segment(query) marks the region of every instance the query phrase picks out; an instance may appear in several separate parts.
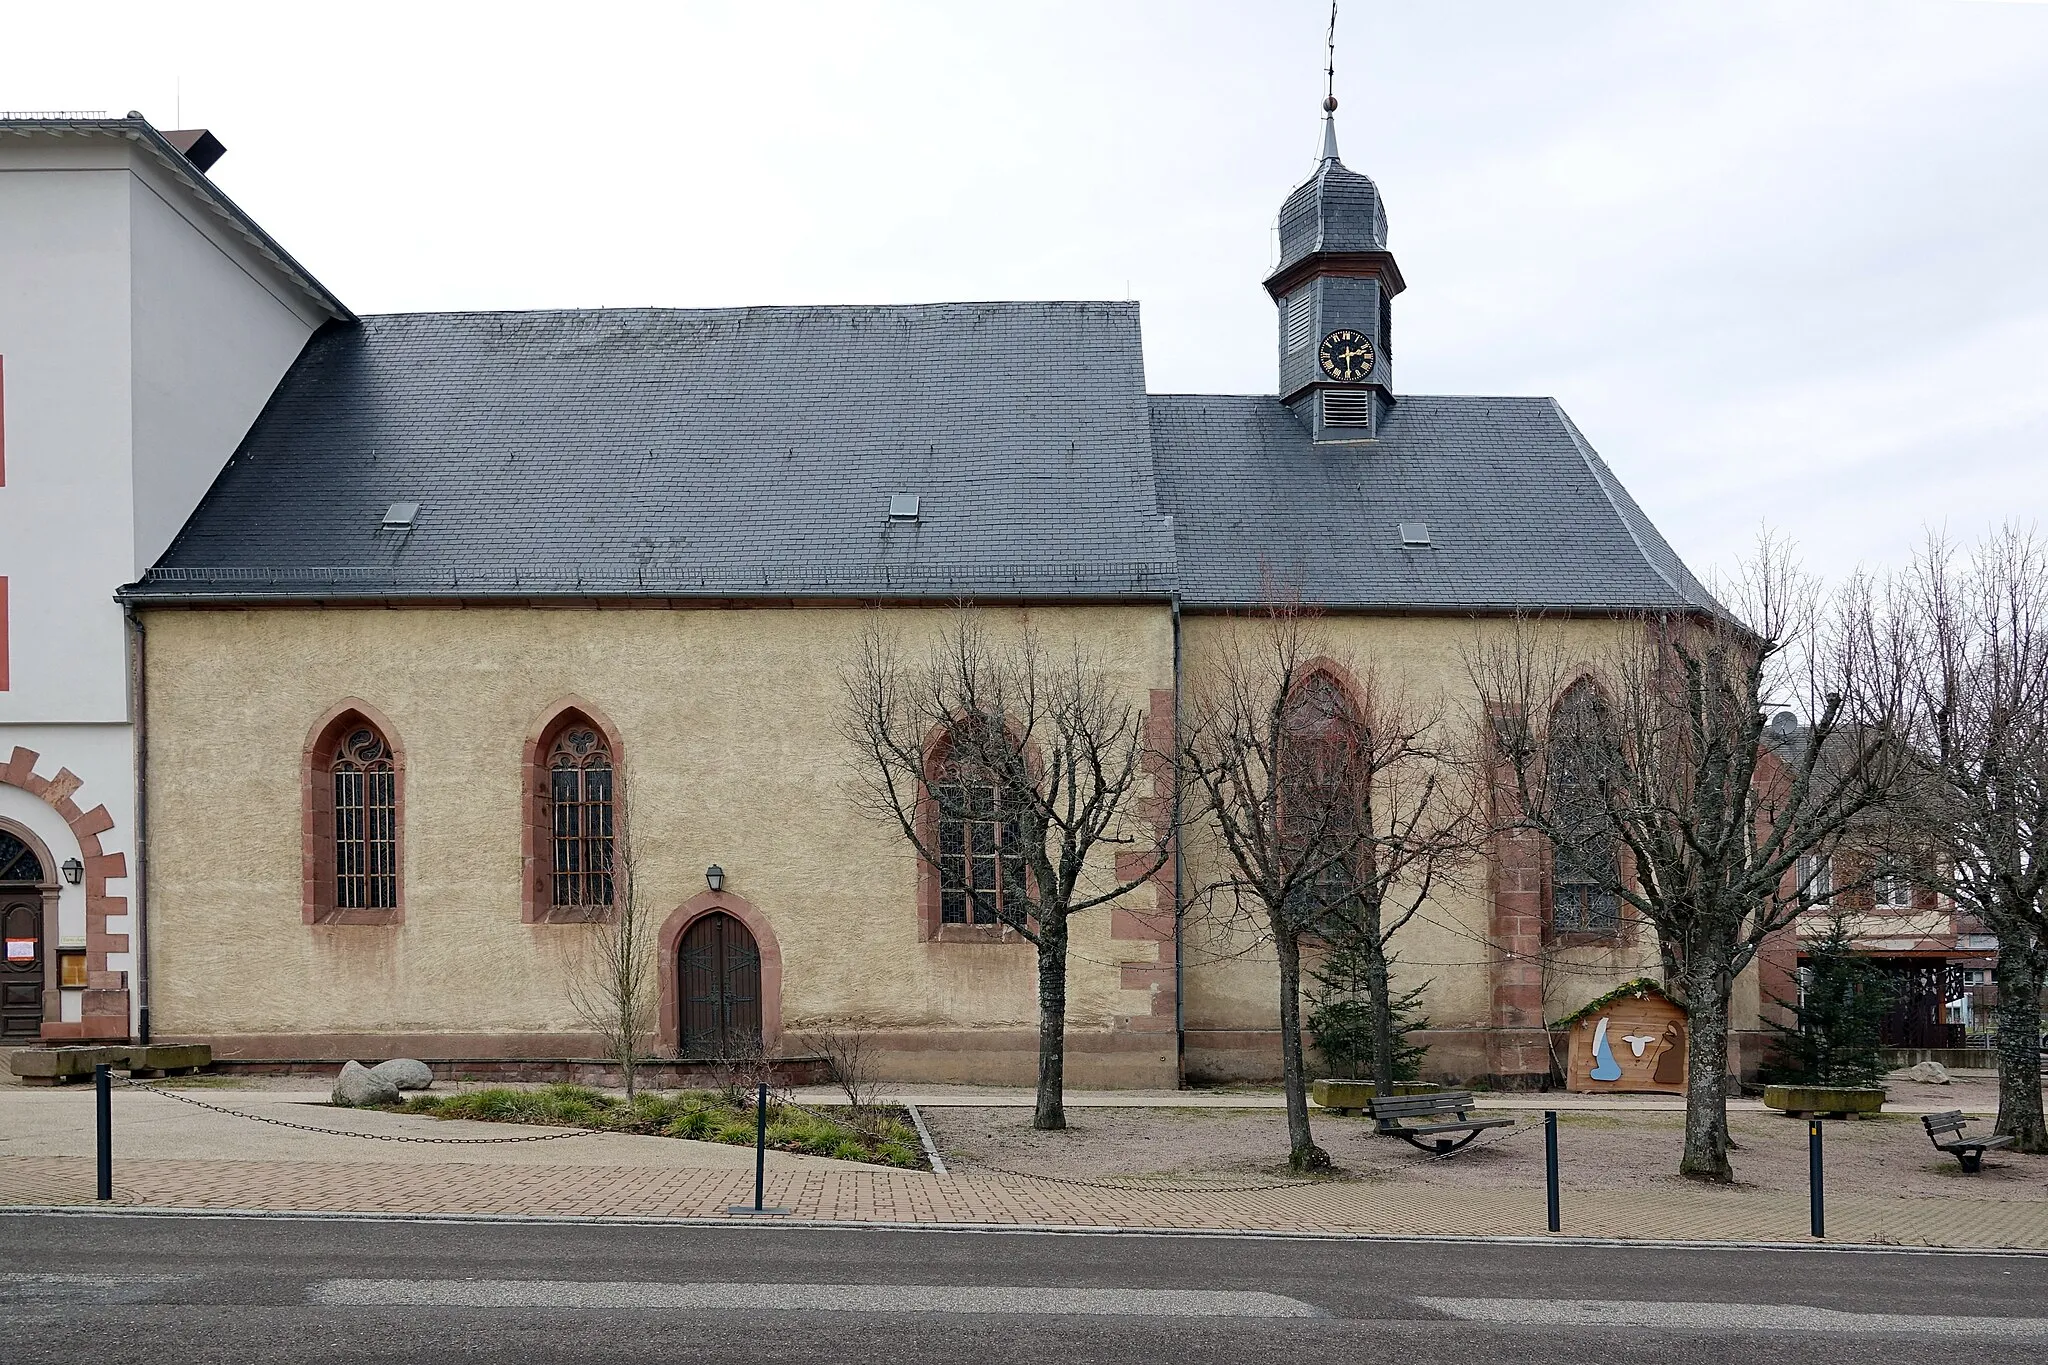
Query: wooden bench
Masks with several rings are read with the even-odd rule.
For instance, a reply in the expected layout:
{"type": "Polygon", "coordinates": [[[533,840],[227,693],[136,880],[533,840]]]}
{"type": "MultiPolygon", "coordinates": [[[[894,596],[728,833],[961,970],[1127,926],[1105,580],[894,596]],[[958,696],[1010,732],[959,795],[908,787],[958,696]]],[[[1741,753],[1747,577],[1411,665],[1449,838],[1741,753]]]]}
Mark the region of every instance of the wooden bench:
{"type": "Polygon", "coordinates": [[[1964,1120],[1960,1110],[1922,1116],[1922,1120],[1934,1147],[1957,1157],[1963,1173],[1979,1173],[1984,1152],[2014,1145],[2012,1136],[1968,1137],[1964,1136],[1964,1120]]]}
{"type": "Polygon", "coordinates": [[[1368,1106],[1379,1134],[1400,1137],[1420,1149],[1444,1156],[1460,1149],[1486,1129],[1514,1125],[1514,1118],[1473,1119],[1474,1099],[1468,1091],[1445,1091],[1431,1094],[1398,1095],[1370,1100],[1368,1106]],[[1420,1120],[1412,1124],[1403,1120],[1420,1120]]]}

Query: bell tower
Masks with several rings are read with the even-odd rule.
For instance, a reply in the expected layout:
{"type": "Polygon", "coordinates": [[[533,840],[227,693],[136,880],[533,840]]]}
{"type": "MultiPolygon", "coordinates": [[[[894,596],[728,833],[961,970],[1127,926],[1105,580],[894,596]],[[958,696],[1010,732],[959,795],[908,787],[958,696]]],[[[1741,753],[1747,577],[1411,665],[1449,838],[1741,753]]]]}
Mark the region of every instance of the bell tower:
{"type": "Polygon", "coordinates": [[[1344,166],[1339,157],[1334,122],[1334,13],[1333,9],[1320,159],[1315,173],[1286,199],[1278,215],[1280,263],[1263,284],[1277,307],[1278,394],[1319,441],[1371,440],[1393,399],[1391,384],[1391,299],[1406,287],[1387,244],[1387,220],[1380,195],[1373,180],[1344,166]]]}

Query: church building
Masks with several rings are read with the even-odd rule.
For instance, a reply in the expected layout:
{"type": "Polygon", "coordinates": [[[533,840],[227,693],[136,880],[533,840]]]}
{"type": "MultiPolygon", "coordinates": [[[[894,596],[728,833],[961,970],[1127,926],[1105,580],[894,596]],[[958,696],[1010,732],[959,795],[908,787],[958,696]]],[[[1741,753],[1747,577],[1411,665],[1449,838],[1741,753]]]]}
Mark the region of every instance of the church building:
{"type": "MultiPolygon", "coordinates": [[[[959,865],[930,866],[849,796],[852,752],[840,729],[841,669],[875,622],[915,643],[971,602],[993,629],[1082,642],[1166,734],[1180,688],[1230,623],[1285,581],[1322,612],[1318,628],[1347,653],[1464,707],[1469,644],[1521,614],[1587,650],[1649,616],[1714,610],[1712,600],[1554,400],[1404,394],[1395,383],[1394,319],[1403,284],[1378,187],[1342,162],[1328,113],[1319,162],[1279,210],[1279,259],[1263,283],[1274,307],[1275,391],[1241,397],[1147,393],[1136,303],[1070,302],[354,315],[266,260],[263,277],[305,327],[261,397],[218,446],[218,478],[117,598],[130,623],[116,713],[139,755],[127,812],[141,949],[85,964],[101,990],[146,990],[154,1040],[206,1042],[221,1059],[321,1062],[397,1055],[494,1064],[591,1057],[597,1044],[566,998],[565,965],[616,906],[615,859],[630,831],[636,892],[656,907],[660,1046],[672,1056],[803,1052],[806,1029],[849,1018],[877,1028],[890,1078],[1017,1084],[1035,1073],[1034,951],[998,920],[977,853],[1000,832],[961,829],[959,865]]],[[[1427,992],[1430,1073],[1526,1085],[1552,1071],[1551,1023],[1657,963],[1649,926],[1573,886],[1522,837],[1497,841],[1480,873],[1401,932],[1400,960],[1427,992]]],[[[1276,972],[1270,951],[1215,952],[1174,877],[1076,921],[1067,1029],[1073,1083],[1159,1086],[1277,1074],[1276,972]]],[[[0,319],[10,404],[36,364],[13,353],[42,343],[0,319]]],[[[1737,1021],[1754,1024],[1754,980],[1738,992],[1737,1021]]],[[[23,139],[82,137],[46,123],[23,139]]],[[[0,805],[0,865],[14,823],[0,805]]]]}

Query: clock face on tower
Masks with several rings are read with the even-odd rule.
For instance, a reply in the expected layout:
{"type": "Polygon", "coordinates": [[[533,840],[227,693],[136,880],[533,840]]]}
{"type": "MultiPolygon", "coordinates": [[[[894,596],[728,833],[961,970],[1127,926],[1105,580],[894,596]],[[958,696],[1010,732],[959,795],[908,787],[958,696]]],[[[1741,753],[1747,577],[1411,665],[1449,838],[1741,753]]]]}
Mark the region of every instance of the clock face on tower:
{"type": "Polygon", "coordinates": [[[1368,336],[1354,330],[1341,329],[1332,332],[1323,339],[1318,350],[1320,366],[1326,375],[1341,382],[1355,383],[1364,381],[1370,375],[1374,362],[1373,346],[1368,336]]]}

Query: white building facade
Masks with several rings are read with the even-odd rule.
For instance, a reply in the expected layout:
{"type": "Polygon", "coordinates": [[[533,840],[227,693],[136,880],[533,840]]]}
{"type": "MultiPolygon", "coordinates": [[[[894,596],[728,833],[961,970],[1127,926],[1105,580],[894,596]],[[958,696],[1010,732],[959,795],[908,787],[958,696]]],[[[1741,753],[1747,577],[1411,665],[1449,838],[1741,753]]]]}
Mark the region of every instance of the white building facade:
{"type": "Polygon", "coordinates": [[[141,118],[0,114],[0,934],[0,1044],[147,1038],[146,889],[138,880],[148,818],[138,799],[139,716],[132,684],[147,645],[113,597],[165,551],[316,328],[349,312],[205,177],[222,148],[206,133],[160,133],[141,118]]]}

